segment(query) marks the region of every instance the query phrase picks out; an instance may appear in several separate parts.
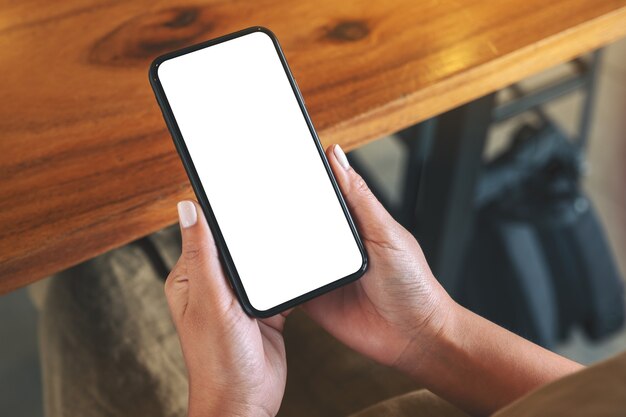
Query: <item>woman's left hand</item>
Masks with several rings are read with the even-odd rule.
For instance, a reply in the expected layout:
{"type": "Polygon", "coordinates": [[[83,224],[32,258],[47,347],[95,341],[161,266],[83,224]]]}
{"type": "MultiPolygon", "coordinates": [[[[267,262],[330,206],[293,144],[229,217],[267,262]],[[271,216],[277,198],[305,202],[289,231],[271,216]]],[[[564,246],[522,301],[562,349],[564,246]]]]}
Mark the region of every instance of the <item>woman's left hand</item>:
{"type": "Polygon", "coordinates": [[[189,378],[189,416],[275,416],[281,404],[286,380],[286,363],[284,343],[282,333],[285,317],[281,314],[261,321],[245,315],[228,283],[218,257],[218,252],[212,235],[201,209],[195,202],[183,201],[178,206],[183,245],[181,257],[166,280],[165,291],[170,309],[180,340],[189,378]]]}

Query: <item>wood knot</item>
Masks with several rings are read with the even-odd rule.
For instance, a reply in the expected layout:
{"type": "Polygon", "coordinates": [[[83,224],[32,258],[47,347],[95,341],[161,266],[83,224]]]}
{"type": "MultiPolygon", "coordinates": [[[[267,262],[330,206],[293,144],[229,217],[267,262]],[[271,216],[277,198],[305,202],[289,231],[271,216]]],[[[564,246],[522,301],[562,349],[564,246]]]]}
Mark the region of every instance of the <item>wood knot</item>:
{"type": "Polygon", "coordinates": [[[208,10],[196,7],[177,7],[137,16],[126,21],[95,43],[89,54],[90,62],[101,65],[118,66],[125,66],[139,64],[144,64],[159,55],[206,39],[210,37],[209,33],[214,29],[216,17],[211,15],[208,10]]]}
{"type": "Polygon", "coordinates": [[[355,20],[353,21],[342,21],[337,24],[327,32],[327,37],[332,40],[343,42],[351,42],[358,41],[368,36],[370,31],[366,23],[362,21],[355,20]]]}
{"type": "Polygon", "coordinates": [[[195,8],[184,8],[179,10],[173,17],[172,19],[164,23],[164,26],[171,28],[178,28],[185,27],[193,23],[199,16],[199,10],[195,8]]]}

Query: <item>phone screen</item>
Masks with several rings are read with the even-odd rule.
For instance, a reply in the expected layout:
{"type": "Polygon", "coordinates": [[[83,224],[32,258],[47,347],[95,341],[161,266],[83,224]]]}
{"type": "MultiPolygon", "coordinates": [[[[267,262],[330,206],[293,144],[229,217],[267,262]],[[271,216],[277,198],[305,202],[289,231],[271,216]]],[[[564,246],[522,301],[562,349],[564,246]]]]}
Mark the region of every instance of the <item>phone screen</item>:
{"type": "Polygon", "coordinates": [[[364,256],[334,188],[304,114],[272,38],[262,31],[257,31],[165,60],[158,66],[157,74],[187,150],[221,232],[246,295],[253,309],[266,311],[359,271],[364,265],[364,256]]]}

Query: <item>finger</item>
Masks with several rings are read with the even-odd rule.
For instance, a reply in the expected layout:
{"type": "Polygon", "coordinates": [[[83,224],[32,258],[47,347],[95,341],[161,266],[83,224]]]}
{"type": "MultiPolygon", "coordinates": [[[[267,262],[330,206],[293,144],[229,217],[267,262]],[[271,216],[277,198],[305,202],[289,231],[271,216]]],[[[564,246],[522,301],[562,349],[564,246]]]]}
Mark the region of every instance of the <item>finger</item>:
{"type": "MultiPolygon", "coordinates": [[[[389,221],[395,223],[392,217],[373,194],[361,176],[349,165],[349,161],[340,146],[335,144],[330,146],[326,151],[327,157],[349,209],[358,224],[363,225],[368,225],[374,222],[377,224],[388,224],[389,221]]],[[[362,234],[367,234],[367,230],[362,230],[362,234]]]]}
{"type": "Polygon", "coordinates": [[[203,308],[218,309],[218,313],[223,312],[235,303],[234,295],[227,282],[218,255],[218,251],[212,234],[201,209],[197,203],[190,201],[183,201],[178,204],[179,220],[181,229],[182,243],[181,261],[184,263],[189,286],[189,304],[203,308]]]}
{"type": "Polygon", "coordinates": [[[189,283],[184,266],[179,263],[177,263],[168,276],[165,282],[164,288],[171,315],[176,326],[184,315],[188,302],[188,297],[189,283]]]}
{"type": "Polygon", "coordinates": [[[348,284],[348,286],[337,289],[310,300],[303,304],[302,307],[303,311],[324,327],[327,328],[325,324],[326,320],[333,320],[334,312],[343,305],[346,288],[352,284],[348,284]]]}
{"type": "Polygon", "coordinates": [[[270,317],[260,320],[261,322],[278,331],[281,332],[283,331],[285,321],[288,315],[292,312],[294,308],[289,309],[284,311],[280,313],[270,317]]]}

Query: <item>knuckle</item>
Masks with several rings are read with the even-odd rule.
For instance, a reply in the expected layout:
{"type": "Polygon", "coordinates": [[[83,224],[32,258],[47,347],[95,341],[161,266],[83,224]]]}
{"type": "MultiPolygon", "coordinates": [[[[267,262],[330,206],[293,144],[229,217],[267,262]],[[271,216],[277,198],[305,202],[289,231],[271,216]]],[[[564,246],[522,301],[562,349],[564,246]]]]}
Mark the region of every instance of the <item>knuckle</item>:
{"type": "Polygon", "coordinates": [[[164,290],[167,296],[172,290],[172,287],[178,283],[187,280],[186,275],[180,267],[176,266],[168,275],[165,281],[164,286],[164,290]]]}
{"type": "Polygon", "coordinates": [[[355,187],[356,191],[362,194],[367,195],[371,194],[369,187],[363,178],[359,175],[357,175],[357,177],[355,181],[355,187]]]}
{"type": "Polygon", "coordinates": [[[193,248],[188,248],[183,252],[183,256],[185,260],[190,261],[197,261],[201,256],[202,251],[201,248],[197,247],[191,247],[193,248]]]}

